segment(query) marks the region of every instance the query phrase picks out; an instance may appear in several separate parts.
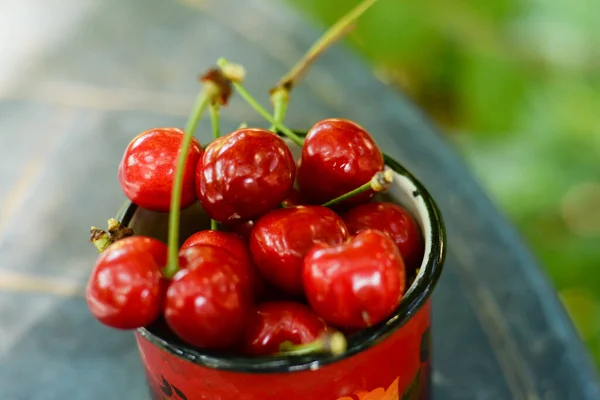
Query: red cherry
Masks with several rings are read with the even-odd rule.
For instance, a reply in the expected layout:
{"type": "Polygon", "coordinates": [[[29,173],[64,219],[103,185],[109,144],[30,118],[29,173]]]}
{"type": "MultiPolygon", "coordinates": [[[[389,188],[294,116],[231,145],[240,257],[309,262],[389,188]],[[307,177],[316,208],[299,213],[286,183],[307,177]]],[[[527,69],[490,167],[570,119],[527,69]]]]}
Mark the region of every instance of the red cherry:
{"type": "Polygon", "coordinates": [[[294,181],[295,169],[293,156],[283,140],[268,130],[247,128],[238,130],[217,139],[208,146],[197,168],[197,193],[203,207],[211,218],[225,224],[231,224],[259,216],[279,206],[290,190],[294,181]]]}
{"type": "Polygon", "coordinates": [[[176,335],[188,343],[197,347],[215,349],[228,349],[237,344],[241,338],[252,307],[249,292],[249,283],[240,272],[243,268],[242,264],[230,253],[221,248],[209,245],[195,245],[180,252],[180,261],[183,268],[175,275],[167,291],[165,310],[165,320],[176,335]]]}
{"type": "Polygon", "coordinates": [[[330,245],[337,245],[342,243],[349,237],[347,229],[341,218],[330,209],[320,206],[296,206],[272,211],[266,214],[257,221],[250,238],[250,248],[253,260],[265,278],[277,286],[292,294],[303,294],[302,277],[303,259],[305,255],[315,243],[321,242],[330,245]]]}
{"type": "MultiPolygon", "coordinates": [[[[298,185],[302,196],[312,203],[321,204],[345,194],[370,181],[375,174],[384,169],[384,160],[381,152],[372,138],[363,128],[353,122],[342,119],[327,119],[319,122],[310,129],[303,146],[300,162],[297,172],[298,185]]],[[[342,202],[346,205],[364,202],[371,198],[374,194],[371,189],[342,202]]]]}
{"type": "Polygon", "coordinates": [[[278,353],[280,344],[289,341],[296,345],[309,343],[319,338],[327,329],[326,324],[308,307],[302,304],[293,302],[267,302],[259,305],[250,319],[243,341],[243,352],[250,355],[266,355],[278,353]]]}
{"type": "Polygon", "coordinates": [[[375,230],[364,230],[346,243],[331,247],[319,243],[304,257],[303,282],[307,299],[315,312],[327,322],[337,326],[363,328],[377,323],[390,316],[398,304],[405,289],[405,270],[403,261],[395,244],[386,234],[375,230]]]}
{"type": "Polygon", "coordinates": [[[205,230],[196,233],[189,237],[183,244],[180,249],[180,253],[186,249],[196,245],[210,245],[221,248],[231,253],[245,267],[244,279],[250,280],[253,290],[253,296],[259,295],[263,290],[265,284],[262,277],[256,268],[251,258],[249,249],[247,244],[240,236],[235,233],[229,232],[210,230],[205,230]]]}
{"type": "Polygon", "coordinates": [[[165,289],[165,283],[162,278],[161,268],[165,266],[167,258],[167,247],[164,243],[152,238],[140,236],[131,236],[118,241],[111,245],[100,254],[87,285],[86,300],[91,313],[103,324],[120,329],[133,329],[145,326],[154,321],[160,315],[165,289]]]}
{"type": "MultiPolygon", "coordinates": [[[[176,128],[158,128],[141,133],[130,142],[126,149],[119,167],[118,177],[122,189],[129,200],[143,208],[159,212],[168,212],[170,208],[171,194],[175,172],[175,168],[184,132],[176,128]]],[[[193,204],[197,199],[195,191],[195,178],[194,171],[200,159],[202,151],[201,146],[193,138],[187,160],[182,188],[181,208],[185,208],[193,204]]]]}
{"type": "Polygon", "coordinates": [[[363,230],[368,229],[375,229],[385,233],[395,242],[406,264],[409,273],[418,268],[423,256],[423,241],[419,226],[411,214],[404,208],[396,204],[387,202],[374,202],[357,206],[343,215],[343,218],[349,230],[350,234],[354,235],[363,230]]]}

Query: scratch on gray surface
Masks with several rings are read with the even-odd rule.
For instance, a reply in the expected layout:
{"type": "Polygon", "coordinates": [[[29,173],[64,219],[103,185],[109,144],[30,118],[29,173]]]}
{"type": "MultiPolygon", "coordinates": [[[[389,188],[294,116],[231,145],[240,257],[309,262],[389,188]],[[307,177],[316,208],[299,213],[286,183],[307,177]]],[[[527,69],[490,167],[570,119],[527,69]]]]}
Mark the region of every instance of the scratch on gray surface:
{"type": "Polygon", "coordinates": [[[84,297],[85,286],[81,282],[57,277],[56,278],[42,277],[27,274],[13,273],[0,268],[0,290],[19,292],[27,292],[49,294],[65,297],[84,297]]]}
{"type": "MultiPolygon", "coordinates": [[[[116,89],[97,86],[79,82],[67,81],[56,82],[48,81],[38,84],[33,91],[0,94],[0,100],[7,100],[11,101],[18,100],[35,101],[75,109],[86,109],[104,111],[145,111],[170,116],[188,117],[195,97],[163,92],[159,92],[136,90],[121,88],[116,89]]],[[[256,114],[248,107],[240,107],[240,104],[233,103],[228,105],[228,112],[221,115],[221,119],[234,121],[248,120],[256,118],[256,114]]],[[[197,85],[199,91],[201,86],[197,85]]]]}

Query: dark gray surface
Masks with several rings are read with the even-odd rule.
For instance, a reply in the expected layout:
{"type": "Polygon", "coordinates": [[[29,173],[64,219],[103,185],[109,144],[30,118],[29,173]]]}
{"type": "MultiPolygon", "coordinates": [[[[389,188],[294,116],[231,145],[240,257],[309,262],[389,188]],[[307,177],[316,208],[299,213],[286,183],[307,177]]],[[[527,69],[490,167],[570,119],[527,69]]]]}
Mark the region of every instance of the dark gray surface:
{"type": "MultiPolygon", "coordinates": [[[[156,126],[183,125],[197,91],[196,75],[222,56],[244,64],[249,72],[247,86],[266,105],[268,89],[321,33],[290,10],[275,2],[254,0],[189,1],[144,0],[94,2],[87,0],[1,2],[0,23],[10,35],[0,45],[0,138],[0,396],[1,400],[146,399],[144,380],[132,335],[103,328],[89,316],[80,293],[96,256],[86,237],[90,225],[103,225],[124,201],[116,179],[116,167],[126,143],[138,132],[156,126]]],[[[369,129],[386,152],[402,161],[429,188],[440,205],[447,224],[449,241],[447,266],[434,298],[434,399],[600,399],[600,392],[590,363],[554,293],[514,230],[490,203],[465,166],[418,110],[393,90],[375,80],[366,66],[340,45],[326,54],[294,94],[287,123],[295,128],[307,128],[322,117],[351,117],[369,129]]],[[[236,97],[224,113],[224,129],[233,129],[242,122],[265,124],[236,97]]],[[[210,135],[206,120],[201,138],[205,144],[210,135]]]]}

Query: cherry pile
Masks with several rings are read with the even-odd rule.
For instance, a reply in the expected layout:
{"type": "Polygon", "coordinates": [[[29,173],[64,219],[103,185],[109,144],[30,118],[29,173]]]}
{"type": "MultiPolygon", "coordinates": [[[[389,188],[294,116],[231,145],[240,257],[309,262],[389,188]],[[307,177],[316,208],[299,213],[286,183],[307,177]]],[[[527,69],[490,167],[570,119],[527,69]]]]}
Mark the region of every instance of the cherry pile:
{"type": "Polygon", "coordinates": [[[423,238],[414,217],[399,204],[373,200],[375,193],[385,191],[392,182],[393,172],[385,168],[383,155],[370,134],[357,123],[343,119],[326,119],[315,123],[304,139],[283,125],[290,93],[317,57],[355,26],[356,19],[372,6],[377,0],[363,0],[328,30],[272,89],[273,116],[243,88],[245,68],[222,59],[199,80],[204,84],[185,128],[157,128],[138,134],[126,148],[118,170],[119,183],[126,197],[139,208],[169,214],[168,245],[154,238],[139,235],[112,218],[107,232],[93,227],[91,240],[100,253],[87,285],[86,299],[91,313],[103,324],[120,329],[134,329],[158,323],[166,325],[180,340],[198,348],[245,356],[294,355],[321,352],[340,355],[346,348],[346,336],[390,318],[399,303],[423,258],[423,238]],[[272,125],[270,129],[242,127],[225,135],[220,135],[219,108],[226,105],[233,89],[272,125]],[[210,229],[202,227],[179,246],[180,211],[198,202],[211,219],[210,229]],[[209,109],[214,140],[204,147],[193,136],[202,115],[209,109]],[[296,161],[281,134],[301,148],[301,157],[296,161]]]}
{"type": "MultiPolygon", "coordinates": [[[[369,134],[355,122],[342,119],[326,119],[314,125],[306,137],[297,163],[283,138],[270,131],[258,128],[242,128],[216,139],[203,149],[195,139],[191,142],[181,185],[181,208],[189,207],[198,201],[209,216],[218,223],[187,238],[178,251],[178,268],[170,273],[167,264],[168,246],[153,238],[135,235],[119,239],[102,251],[90,278],[87,290],[87,301],[92,314],[105,325],[120,329],[136,329],[162,319],[177,336],[190,345],[205,349],[232,351],[252,355],[324,350],[325,339],[333,332],[351,332],[371,326],[388,318],[397,306],[422,259],[423,243],[418,225],[406,209],[395,203],[373,201],[372,178],[380,178],[386,172],[381,152],[369,134]]],[[[139,207],[159,212],[169,212],[176,163],[184,132],[175,128],[159,128],[140,133],[126,148],[118,173],[119,181],[125,195],[139,207]]]]}

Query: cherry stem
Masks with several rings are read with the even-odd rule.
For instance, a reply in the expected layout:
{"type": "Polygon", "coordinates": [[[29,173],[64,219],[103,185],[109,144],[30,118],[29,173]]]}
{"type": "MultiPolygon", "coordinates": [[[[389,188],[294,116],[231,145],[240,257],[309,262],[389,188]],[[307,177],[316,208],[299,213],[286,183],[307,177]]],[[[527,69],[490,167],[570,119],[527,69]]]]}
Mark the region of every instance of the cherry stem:
{"type": "Polygon", "coordinates": [[[101,253],[112,244],[112,241],[109,234],[105,231],[95,227],[92,227],[90,231],[91,237],[90,235],[90,240],[94,245],[99,253],[101,253]]]}
{"type": "Polygon", "coordinates": [[[384,171],[380,171],[375,174],[370,181],[351,191],[327,202],[321,205],[327,207],[334,205],[350,198],[364,192],[368,190],[372,190],[376,192],[381,192],[387,190],[393,181],[393,172],[389,169],[385,169],[384,171]]]}
{"type": "Polygon", "coordinates": [[[115,219],[112,218],[108,220],[108,227],[107,232],[96,227],[91,227],[90,234],[90,240],[94,245],[98,251],[98,253],[101,253],[113,243],[124,238],[135,235],[132,229],[124,225],[115,219]]]}
{"type": "Polygon", "coordinates": [[[287,356],[294,355],[304,355],[316,353],[324,353],[336,356],[345,352],[347,348],[347,342],[345,336],[340,332],[336,332],[332,333],[326,333],[314,341],[309,343],[296,345],[289,341],[286,341],[280,344],[279,348],[280,352],[275,355],[287,356]]]}
{"type": "MultiPolygon", "coordinates": [[[[216,141],[220,136],[219,115],[219,103],[212,103],[209,109],[212,129],[213,133],[213,137],[216,141]]],[[[211,230],[218,231],[218,226],[216,220],[211,219],[211,230]]]]}
{"type": "Polygon", "coordinates": [[[213,138],[216,139],[220,137],[219,109],[219,105],[218,103],[214,103],[210,105],[210,110],[209,108],[210,113],[211,123],[213,135],[213,138]]]}
{"type": "Polygon", "coordinates": [[[219,87],[208,80],[204,85],[203,89],[197,97],[196,102],[187,122],[184,132],[182,143],[178,156],[171,197],[169,220],[168,251],[168,260],[167,265],[163,270],[163,274],[165,278],[171,278],[178,272],[179,268],[178,259],[179,237],[179,230],[181,206],[181,199],[184,173],[189,151],[194,133],[201,118],[204,113],[219,93],[219,87]]]}
{"type": "MultiPolygon", "coordinates": [[[[276,122],[283,123],[287,111],[289,100],[289,94],[286,90],[282,88],[277,88],[270,97],[274,105],[274,112],[273,116],[276,122]]],[[[275,125],[271,125],[270,130],[276,133],[276,129],[275,125]]]]}
{"type": "MultiPolygon", "coordinates": [[[[232,84],[236,90],[244,100],[269,122],[291,140],[299,146],[303,146],[303,139],[301,138],[288,128],[281,123],[275,120],[273,116],[253,98],[250,94],[240,82],[232,81],[232,84]]],[[[224,68],[228,67],[228,62],[224,59],[220,59],[218,62],[219,67],[224,68]]]]}
{"type": "Polygon", "coordinates": [[[277,84],[275,89],[271,91],[273,100],[278,90],[289,93],[305,74],[307,70],[315,61],[322,54],[334,43],[351,31],[354,27],[354,22],[378,0],[364,0],[342,17],[323,34],[311,47],[305,54],[303,58],[297,62],[287,74],[283,76],[277,84]]]}

